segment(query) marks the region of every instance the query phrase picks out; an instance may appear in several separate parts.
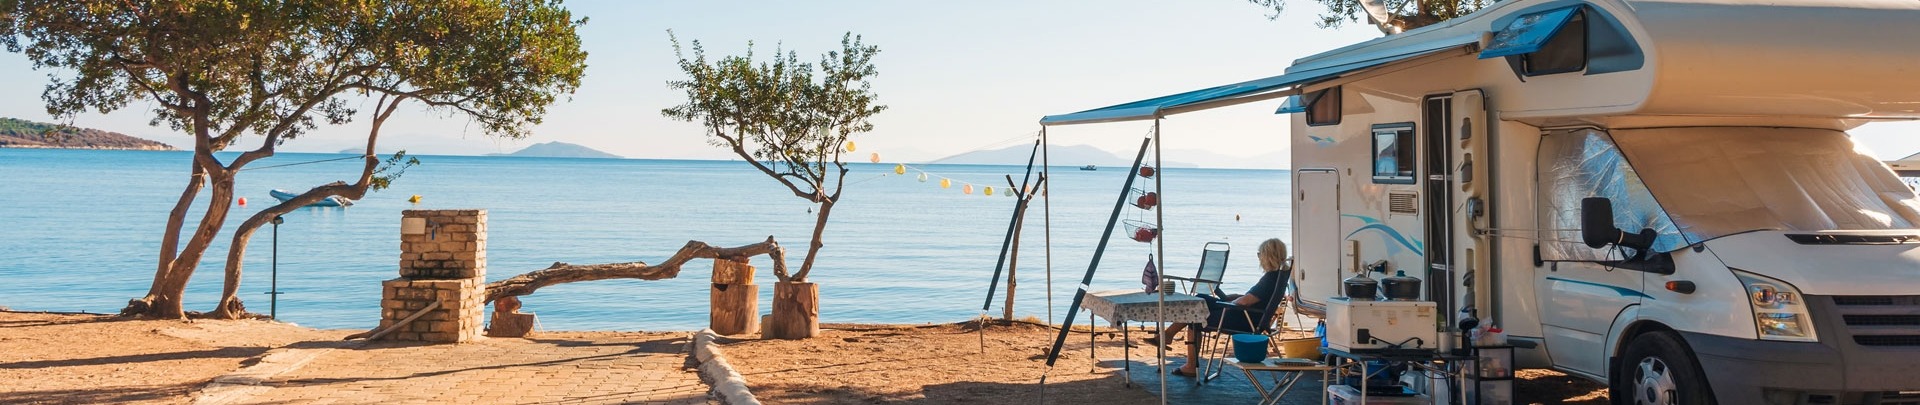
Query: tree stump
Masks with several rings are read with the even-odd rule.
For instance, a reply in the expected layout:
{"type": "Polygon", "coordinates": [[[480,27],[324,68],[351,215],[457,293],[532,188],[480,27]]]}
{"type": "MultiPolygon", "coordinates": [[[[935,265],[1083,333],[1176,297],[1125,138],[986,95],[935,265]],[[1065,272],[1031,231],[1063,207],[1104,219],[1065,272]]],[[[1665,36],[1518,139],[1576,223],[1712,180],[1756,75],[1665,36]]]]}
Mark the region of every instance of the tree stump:
{"type": "Polygon", "coordinates": [[[818,285],[810,282],[778,282],[775,286],[771,315],[767,323],[763,328],[762,338],[787,339],[803,339],[819,335],[818,306],[818,285]]]}
{"type": "Polygon", "coordinates": [[[492,320],[489,327],[486,331],[486,335],[492,337],[526,337],[533,330],[535,323],[535,314],[529,313],[519,313],[522,303],[515,297],[506,297],[495,301],[495,310],[492,315],[492,320]]]}
{"type": "Polygon", "coordinates": [[[760,327],[758,308],[758,286],[753,284],[753,276],[754,268],[745,261],[738,261],[723,259],[714,259],[713,282],[710,289],[710,328],[720,335],[731,335],[757,333],[760,327]]]}

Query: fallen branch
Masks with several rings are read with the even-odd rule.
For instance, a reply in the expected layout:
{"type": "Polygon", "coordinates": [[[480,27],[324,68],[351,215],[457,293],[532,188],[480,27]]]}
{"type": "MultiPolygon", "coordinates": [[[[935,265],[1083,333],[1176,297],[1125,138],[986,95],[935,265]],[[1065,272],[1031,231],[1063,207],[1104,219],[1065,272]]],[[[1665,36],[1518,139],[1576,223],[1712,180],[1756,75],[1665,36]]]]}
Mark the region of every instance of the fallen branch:
{"type": "Polygon", "coordinates": [[[643,262],[634,262],[580,265],[557,262],[547,268],[487,284],[485,302],[489,303],[504,297],[530,295],[537,289],[555,284],[623,278],[628,279],[657,280],[673,278],[677,276],[686,262],[696,259],[726,259],[743,261],[756,255],[766,255],[770,257],[777,273],[785,274],[784,250],[770,235],[764,242],[732,248],[718,248],[699,241],[690,241],[670,258],[657,265],[649,265],[643,262]]]}
{"type": "Polygon", "coordinates": [[[352,340],[360,337],[365,336],[368,341],[376,340],[392,332],[397,331],[426,314],[440,308],[444,300],[436,298],[431,304],[418,310],[396,323],[386,328],[375,331],[371,331],[347,336],[342,340],[352,340]]]}

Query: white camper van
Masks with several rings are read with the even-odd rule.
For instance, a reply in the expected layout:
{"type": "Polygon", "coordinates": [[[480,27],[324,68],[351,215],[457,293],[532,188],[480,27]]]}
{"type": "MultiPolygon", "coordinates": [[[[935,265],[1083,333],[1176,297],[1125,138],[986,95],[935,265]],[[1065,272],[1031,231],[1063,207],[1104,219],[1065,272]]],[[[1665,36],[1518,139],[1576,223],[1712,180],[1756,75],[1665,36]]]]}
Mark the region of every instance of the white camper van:
{"type": "Polygon", "coordinates": [[[1461,310],[1504,328],[1519,349],[1520,367],[1552,368],[1611,384],[1616,401],[1629,403],[1814,404],[1920,403],[1920,200],[1889,168],[1858,149],[1844,131],[1870,120],[1920,118],[1920,2],[1907,0],[1762,2],[1742,0],[1620,1],[1522,1],[1498,3],[1466,18],[1301,59],[1290,72],[1395,54],[1396,60],[1303,86],[1292,118],[1297,301],[1305,309],[1322,308],[1352,270],[1344,254],[1365,262],[1381,261],[1428,280],[1428,298],[1457,321],[1461,310]]]}
{"type": "Polygon", "coordinates": [[[1236,103],[1290,97],[1280,113],[1291,114],[1296,304],[1303,312],[1324,312],[1360,263],[1386,263],[1378,278],[1400,271],[1425,280],[1424,298],[1438,306],[1437,333],[1451,335],[1465,316],[1503,327],[1518,350],[1517,367],[1555,369],[1609,384],[1619,403],[1820,404],[1920,404],[1920,199],[1886,165],[1858,149],[1845,131],[1872,120],[1920,119],[1920,0],[1509,0],[1465,17],[1299,59],[1286,75],[1043,119],[1048,125],[1142,119],[1236,103]]]}

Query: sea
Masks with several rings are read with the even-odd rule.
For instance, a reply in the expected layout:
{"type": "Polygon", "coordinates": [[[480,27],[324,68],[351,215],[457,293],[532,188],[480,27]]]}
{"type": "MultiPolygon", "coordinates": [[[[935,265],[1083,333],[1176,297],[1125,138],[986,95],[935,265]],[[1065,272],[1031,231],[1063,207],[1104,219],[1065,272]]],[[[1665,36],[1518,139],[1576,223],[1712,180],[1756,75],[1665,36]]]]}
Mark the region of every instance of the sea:
{"type": "MultiPolygon", "coordinates": [[[[246,249],[241,296],[249,310],[303,326],[334,329],[365,329],[377,325],[382,281],[398,277],[400,211],[411,209],[486,209],[489,214],[487,280],[499,280],[562,262],[580,264],[664,260],[691,239],[719,246],[742,246],[774,237],[789,250],[789,268],[798,271],[814,224],[813,206],[743,161],[418,156],[420,162],[385,189],[344,208],[304,207],[284,216],[284,224],[260,228],[246,249]]],[[[1092,270],[1091,290],[1140,289],[1143,267],[1162,248],[1167,275],[1192,276],[1204,244],[1225,241],[1232,249],[1226,277],[1229,292],[1251,286],[1260,273],[1254,251],[1265,238],[1290,239],[1290,175],[1284,170],[1168,168],[1126,190],[1128,167],[1101,167],[1096,170],[1055,166],[1046,197],[1034,199],[1021,230],[1016,266],[1006,266],[986,313],[1001,316],[1010,278],[1014,279],[1015,316],[1062,322],[1083,278],[1092,270]],[[1109,230],[1116,203],[1157,187],[1160,205],[1151,210],[1125,205],[1109,230]],[[1134,241],[1130,225],[1160,226],[1159,245],[1134,241]],[[1103,256],[1095,250],[1110,229],[1103,256]]],[[[1007,183],[1025,179],[1025,166],[908,164],[905,174],[895,174],[896,163],[852,163],[843,195],[824,231],[823,248],[809,278],[820,285],[821,322],[920,324],[958,322],[981,315],[1017,201],[1007,195],[1007,183]]],[[[14,310],[113,313],[146,291],[153,277],[167,214],[189,180],[190,153],[174,151],[0,149],[0,305],[14,310]]],[[[707,325],[711,261],[695,260],[674,279],[592,281],[549,286],[523,298],[523,312],[537,313],[540,328],[550,330],[697,330],[707,325]]],[[[323,183],[354,180],[362,163],[347,154],[282,153],[253,163],[237,177],[236,191],[248,204],[236,207],[194,274],[185,299],[188,310],[210,311],[219,295],[231,234],[243,219],[275,202],[269,189],[303,190],[323,183]]],[[[767,257],[755,257],[762,313],[769,313],[774,280],[767,257]]],[[[204,207],[195,208],[184,232],[190,232],[204,207]]]]}

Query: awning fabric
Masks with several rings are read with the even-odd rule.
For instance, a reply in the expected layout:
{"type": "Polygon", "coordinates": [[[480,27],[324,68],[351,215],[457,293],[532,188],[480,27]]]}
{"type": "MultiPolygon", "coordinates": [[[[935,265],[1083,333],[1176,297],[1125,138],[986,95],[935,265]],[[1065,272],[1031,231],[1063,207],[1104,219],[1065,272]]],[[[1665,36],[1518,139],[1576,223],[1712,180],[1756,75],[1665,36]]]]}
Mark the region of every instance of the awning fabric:
{"type": "Polygon", "coordinates": [[[1064,125],[1154,119],[1168,115],[1273,99],[1298,94],[1300,85],[1324,81],[1341,75],[1459,47],[1477,41],[1476,37],[1461,37],[1388,49],[1352,57],[1298,64],[1292,67],[1283,75],[1198,90],[1073,113],[1046,116],[1041,119],[1042,125],[1064,125]]]}
{"type": "Polygon", "coordinates": [[[1576,5],[1523,15],[1515,19],[1495,34],[1489,44],[1479,55],[1479,59],[1484,59],[1537,52],[1569,22],[1581,6],[1576,5]]]}

